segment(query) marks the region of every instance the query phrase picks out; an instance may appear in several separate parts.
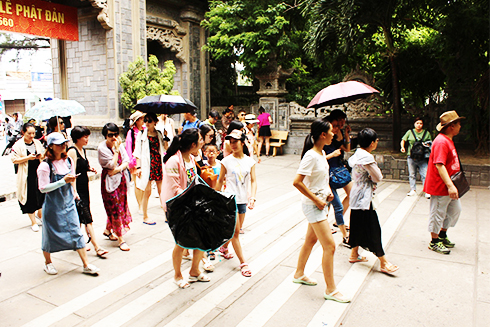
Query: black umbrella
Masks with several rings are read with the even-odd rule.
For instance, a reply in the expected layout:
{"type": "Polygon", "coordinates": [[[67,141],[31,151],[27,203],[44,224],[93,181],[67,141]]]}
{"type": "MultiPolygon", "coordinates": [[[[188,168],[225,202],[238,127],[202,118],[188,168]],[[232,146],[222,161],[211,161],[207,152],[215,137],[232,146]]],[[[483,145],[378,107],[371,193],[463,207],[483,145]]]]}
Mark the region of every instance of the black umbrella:
{"type": "Polygon", "coordinates": [[[226,195],[216,191],[208,186],[200,177],[197,177],[184,192],[166,202],[167,206],[167,219],[176,243],[182,247],[190,249],[198,249],[204,251],[214,251],[232,238],[235,230],[237,211],[235,199],[235,195],[226,195]]]}
{"type": "Polygon", "coordinates": [[[147,96],[137,102],[136,107],[135,105],[134,110],[138,110],[145,113],[168,114],[173,114],[191,112],[197,110],[197,108],[191,101],[180,96],[174,95],[157,95],[153,96],[147,96]]]}

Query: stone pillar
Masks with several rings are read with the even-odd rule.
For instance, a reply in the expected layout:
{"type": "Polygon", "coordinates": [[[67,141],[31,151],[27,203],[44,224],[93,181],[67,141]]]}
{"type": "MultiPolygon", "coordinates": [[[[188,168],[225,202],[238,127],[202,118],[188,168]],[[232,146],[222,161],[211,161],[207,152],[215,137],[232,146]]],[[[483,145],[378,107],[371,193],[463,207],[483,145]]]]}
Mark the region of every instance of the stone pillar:
{"type": "Polygon", "coordinates": [[[181,20],[187,24],[187,46],[183,46],[188,49],[188,77],[189,84],[188,86],[189,94],[188,98],[199,108],[198,116],[201,120],[207,118],[207,112],[209,105],[210,92],[209,87],[209,61],[206,53],[201,50],[206,41],[206,35],[205,31],[200,25],[205,13],[192,6],[187,6],[179,12],[181,20]]]}
{"type": "Polygon", "coordinates": [[[271,129],[289,131],[289,105],[284,97],[288,92],[286,89],[286,80],[292,73],[294,69],[285,70],[278,66],[276,62],[272,61],[268,68],[261,73],[256,75],[256,77],[260,83],[260,87],[258,92],[256,93],[262,96],[259,100],[259,106],[264,107],[265,111],[271,115],[273,122],[271,125],[271,129]]]}

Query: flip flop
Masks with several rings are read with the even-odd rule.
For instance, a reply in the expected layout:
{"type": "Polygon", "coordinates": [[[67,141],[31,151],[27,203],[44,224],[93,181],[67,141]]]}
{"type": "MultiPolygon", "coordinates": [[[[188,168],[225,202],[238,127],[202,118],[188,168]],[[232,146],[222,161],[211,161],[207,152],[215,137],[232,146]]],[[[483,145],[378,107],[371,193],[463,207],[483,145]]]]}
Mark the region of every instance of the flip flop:
{"type": "Polygon", "coordinates": [[[397,271],[399,268],[399,267],[390,263],[388,263],[384,268],[380,268],[380,271],[383,273],[390,275],[397,271]]]}
{"type": "Polygon", "coordinates": [[[187,282],[183,279],[178,280],[178,281],[174,279],[174,282],[179,288],[184,289],[190,286],[188,282],[187,282]]]}
{"type": "Polygon", "coordinates": [[[224,258],[228,260],[233,258],[234,256],[233,254],[228,252],[228,248],[222,247],[220,247],[219,250],[220,253],[224,258]]]}
{"type": "Polygon", "coordinates": [[[156,222],[147,222],[143,221],[144,224],[149,225],[156,225],[156,222]]]}
{"type": "Polygon", "coordinates": [[[119,239],[111,233],[105,233],[104,231],[103,235],[107,237],[110,241],[116,241],[119,239]]]}
{"type": "Polygon", "coordinates": [[[101,258],[104,258],[104,255],[108,253],[108,251],[102,248],[98,248],[96,251],[96,255],[101,258]]]}
{"type": "Polygon", "coordinates": [[[245,277],[251,277],[252,275],[252,273],[250,269],[249,268],[247,263],[243,263],[239,265],[241,272],[241,274],[245,277]]]}
{"type": "Polygon", "coordinates": [[[189,283],[196,282],[209,282],[210,280],[210,278],[206,275],[203,273],[202,273],[198,276],[189,276],[189,280],[188,281],[189,283]]]}
{"type": "Polygon", "coordinates": [[[350,258],[349,257],[349,262],[351,263],[364,262],[368,262],[368,259],[366,257],[358,256],[357,258],[353,260],[350,258]]]}
{"type": "Polygon", "coordinates": [[[128,245],[127,246],[126,242],[123,242],[119,244],[119,246],[120,250],[125,251],[129,251],[130,249],[128,245]],[[123,246],[124,245],[126,246],[123,246]]]}
{"type": "Polygon", "coordinates": [[[342,295],[338,295],[340,292],[337,290],[336,290],[331,293],[327,295],[328,294],[324,293],[324,299],[326,300],[330,300],[335,301],[341,303],[349,303],[351,300],[342,295]],[[337,295],[339,296],[336,296],[337,295]]]}
{"type": "Polygon", "coordinates": [[[296,283],[311,286],[315,286],[317,285],[317,281],[314,279],[310,278],[305,275],[304,275],[299,278],[293,278],[293,282],[296,283]],[[306,281],[305,279],[306,277],[306,281]]]}

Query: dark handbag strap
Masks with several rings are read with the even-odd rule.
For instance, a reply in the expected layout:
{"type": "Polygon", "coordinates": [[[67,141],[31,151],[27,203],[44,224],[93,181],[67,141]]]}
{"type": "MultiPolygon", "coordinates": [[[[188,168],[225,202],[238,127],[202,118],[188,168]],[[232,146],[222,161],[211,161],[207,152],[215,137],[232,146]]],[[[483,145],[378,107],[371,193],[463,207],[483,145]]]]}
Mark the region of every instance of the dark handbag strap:
{"type": "MultiPolygon", "coordinates": [[[[419,141],[422,141],[418,139],[415,134],[413,129],[411,129],[411,131],[415,139],[415,141],[421,142],[419,141]]],[[[422,139],[425,137],[425,132],[423,136],[422,139]]],[[[426,132],[428,131],[424,131],[426,132]]]]}

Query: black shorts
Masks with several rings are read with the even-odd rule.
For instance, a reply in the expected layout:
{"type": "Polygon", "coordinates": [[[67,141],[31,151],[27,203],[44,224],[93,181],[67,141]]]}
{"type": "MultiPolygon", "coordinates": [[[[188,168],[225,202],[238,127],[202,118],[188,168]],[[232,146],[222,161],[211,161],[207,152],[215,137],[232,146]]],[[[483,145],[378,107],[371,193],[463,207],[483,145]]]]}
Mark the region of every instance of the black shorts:
{"type": "Polygon", "coordinates": [[[273,134],[271,134],[270,125],[265,125],[267,126],[261,126],[259,130],[259,137],[269,137],[273,134]]]}

